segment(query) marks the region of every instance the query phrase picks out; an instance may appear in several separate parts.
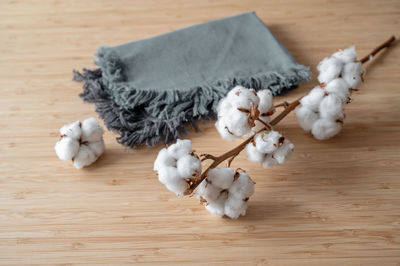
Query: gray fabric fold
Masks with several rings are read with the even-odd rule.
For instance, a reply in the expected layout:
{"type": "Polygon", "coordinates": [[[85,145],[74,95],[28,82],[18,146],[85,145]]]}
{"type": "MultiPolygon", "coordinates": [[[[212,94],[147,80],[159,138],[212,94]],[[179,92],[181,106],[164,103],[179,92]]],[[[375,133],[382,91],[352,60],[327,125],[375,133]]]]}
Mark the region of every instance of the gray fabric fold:
{"type": "Polygon", "coordinates": [[[297,63],[286,49],[274,36],[253,11],[234,16],[199,24],[147,39],[136,41],[113,47],[100,47],[96,53],[96,63],[101,69],[92,71],[86,70],[81,74],[75,73],[76,80],[85,82],[82,98],[87,101],[94,102],[98,112],[105,122],[109,129],[117,131],[120,135],[118,142],[130,147],[139,144],[153,145],[159,141],[170,142],[180,137],[180,133],[185,132],[185,122],[191,122],[195,125],[195,120],[205,118],[214,118],[218,102],[233,86],[240,85],[258,90],[269,88],[276,96],[297,86],[300,82],[311,80],[309,68],[297,63]]]}

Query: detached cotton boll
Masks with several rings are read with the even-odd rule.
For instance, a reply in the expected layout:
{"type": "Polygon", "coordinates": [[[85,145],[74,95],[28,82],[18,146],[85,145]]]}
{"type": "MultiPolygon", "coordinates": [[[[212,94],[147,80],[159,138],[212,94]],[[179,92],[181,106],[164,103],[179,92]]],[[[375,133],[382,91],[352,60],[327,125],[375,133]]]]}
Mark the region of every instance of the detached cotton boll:
{"type": "Polygon", "coordinates": [[[328,94],[333,94],[340,98],[343,102],[349,95],[349,87],[346,81],[342,78],[338,78],[333,80],[326,85],[325,90],[328,94]]]}
{"type": "Polygon", "coordinates": [[[56,153],[60,160],[70,160],[74,158],[72,157],[75,157],[79,150],[79,142],[76,140],[72,138],[65,136],[64,136],[56,143],[55,148],[56,153]]]}
{"type": "Polygon", "coordinates": [[[321,102],[319,109],[320,116],[323,118],[334,120],[340,119],[341,120],[344,118],[342,100],[338,97],[332,94],[327,96],[326,96],[321,102]]]}
{"type": "Polygon", "coordinates": [[[300,102],[302,106],[306,107],[311,110],[317,112],[319,108],[319,105],[322,100],[324,97],[325,93],[323,89],[321,87],[317,86],[316,86],[305,96],[301,98],[300,102]]]}
{"type": "Polygon", "coordinates": [[[209,203],[210,203],[218,198],[222,190],[222,189],[219,188],[208,183],[207,180],[208,179],[206,179],[202,181],[196,189],[195,194],[207,201],[209,203]]]}
{"type": "Polygon", "coordinates": [[[253,195],[254,191],[254,182],[251,180],[246,172],[241,172],[243,173],[240,173],[238,178],[234,181],[232,185],[229,189],[229,193],[234,195],[243,199],[247,198],[253,195]]]}
{"type": "Polygon", "coordinates": [[[296,115],[298,119],[300,125],[305,131],[309,131],[311,130],[313,125],[315,122],[319,117],[318,113],[315,112],[311,110],[306,107],[302,106],[302,107],[296,109],[296,115]]]}
{"type": "Polygon", "coordinates": [[[361,75],[363,72],[363,68],[360,62],[350,62],[344,66],[342,73],[342,77],[346,82],[349,86],[349,87],[354,89],[358,87],[358,86],[361,81],[361,75]]]}
{"type": "Polygon", "coordinates": [[[266,89],[264,90],[258,91],[257,94],[259,98],[259,102],[258,109],[260,112],[260,114],[266,113],[270,111],[273,107],[273,98],[272,93],[270,90],[266,89]]]}
{"type": "Polygon", "coordinates": [[[236,219],[240,216],[246,214],[247,206],[248,206],[247,201],[235,196],[230,194],[225,202],[225,210],[224,208],[225,215],[232,219],[236,219]]]}
{"type": "Polygon", "coordinates": [[[94,152],[94,154],[98,157],[102,155],[105,149],[105,145],[103,140],[99,140],[101,141],[91,142],[90,142],[87,144],[90,149],[94,152]]]}
{"type": "Polygon", "coordinates": [[[346,49],[342,50],[338,50],[340,51],[334,53],[332,56],[333,57],[339,60],[343,63],[345,64],[350,62],[354,62],[355,61],[357,57],[356,50],[354,45],[352,45],[346,49]]]}
{"type": "Polygon", "coordinates": [[[81,132],[82,134],[81,127],[81,123],[79,120],[72,123],[68,124],[67,124],[60,128],[60,132],[61,136],[65,135],[73,139],[78,140],[81,138],[81,132]]]}
{"type": "Polygon", "coordinates": [[[221,189],[227,189],[232,185],[234,178],[235,171],[231,168],[213,168],[208,171],[207,175],[207,179],[212,185],[221,189]]]}
{"type": "Polygon", "coordinates": [[[154,167],[153,169],[154,171],[158,171],[161,167],[172,166],[170,167],[175,167],[176,165],[176,161],[168,152],[166,148],[163,148],[158,154],[158,155],[154,163],[154,167]]]}
{"type": "Polygon", "coordinates": [[[191,141],[186,139],[184,139],[186,140],[178,139],[176,143],[169,146],[168,149],[169,154],[176,159],[178,159],[188,154],[192,151],[191,141]]]}
{"type": "Polygon", "coordinates": [[[277,160],[271,155],[273,154],[270,154],[266,156],[262,164],[263,168],[269,168],[279,164],[277,160]]]}
{"type": "Polygon", "coordinates": [[[225,214],[225,203],[228,197],[228,193],[226,191],[221,193],[220,194],[217,199],[207,204],[205,208],[206,208],[206,210],[210,212],[212,214],[221,217],[225,214]]]}
{"type": "Polygon", "coordinates": [[[246,146],[245,151],[246,149],[247,159],[249,160],[256,163],[262,163],[263,159],[264,161],[265,154],[258,151],[258,150],[254,144],[252,143],[248,143],[246,146]]]}
{"type": "Polygon", "coordinates": [[[183,178],[191,178],[196,177],[200,172],[201,174],[201,163],[199,159],[195,157],[188,154],[187,154],[178,159],[177,163],[177,167],[179,175],[183,178]]]}
{"type": "Polygon", "coordinates": [[[330,82],[332,80],[336,78],[340,75],[342,69],[343,63],[339,60],[333,57],[326,57],[321,61],[317,67],[318,71],[320,72],[318,76],[318,80],[320,83],[324,83],[326,84],[330,82]]]}
{"type": "Polygon", "coordinates": [[[257,150],[262,153],[266,154],[274,152],[278,147],[279,143],[280,139],[281,141],[282,136],[279,132],[272,130],[267,133],[261,133],[256,136],[255,141],[257,150]]]}
{"type": "Polygon", "coordinates": [[[235,108],[241,108],[250,109],[253,103],[256,107],[259,103],[259,97],[258,97],[256,92],[252,89],[248,89],[241,86],[237,86],[230,90],[227,95],[227,98],[235,108]]]}
{"type": "Polygon", "coordinates": [[[81,145],[77,154],[74,158],[73,163],[75,168],[80,169],[86,166],[88,166],[95,162],[98,158],[94,152],[86,145],[81,145]]]}
{"type": "Polygon", "coordinates": [[[104,132],[103,128],[99,125],[95,118],[91,117],[82,121],[81,127],[82,131],[81,140],[83,142],[87,141],[89,142],[93,142],[101,140],[104,133],[104,132]]]}
{"type": "Polygon", "coordinates": [[[342,127],[342,123],[333,121],[328,119],[318,119],[314,124],[312,129],[312,133],[315,138],[319,140],[323,140],[328,139],[334,136],[339,133],[342,127]]]}
{"type": "Polygon", "coordinates": [[[276,161],[280,164],[282,164],[290,158],[293,152],[294,146],[293,142],[292,144],[288,139],[285,139],[282,145],[274,152],[273,156],[276,161]]]}

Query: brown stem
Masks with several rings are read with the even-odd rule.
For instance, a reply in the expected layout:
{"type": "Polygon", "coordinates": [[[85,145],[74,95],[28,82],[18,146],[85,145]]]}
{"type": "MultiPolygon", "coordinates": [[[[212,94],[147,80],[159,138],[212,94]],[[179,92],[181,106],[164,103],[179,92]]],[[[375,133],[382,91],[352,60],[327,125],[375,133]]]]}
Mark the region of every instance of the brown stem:
{"type": "MultiPolygon", "coordinates": [[[[219,156],[211,158],[213,161],[205,171],[203,171],[199,178],[194,181],[190,186],[189,190],[184,194],[191,194],[200,183],[205,179],[207,174],[210,169],[214,168],[224,161],[232,157],[236,157],[246,146],[253,138],[255,134],[248,138],[240,144],[234,148],[230,150],[219,156]]],[[[300,101],[303,96],[287,105],[285,109],[269,123],[270,126],[274,126],[277,124],[292,111],[300,104],[300,101]]],[[[387,47],[396,39],[393,35],[392,37],[382,44],[373,50],[367,55],[360,60],[359,60],[362,64],[368,61],[370,56],[373,56],[383,49],[387,47]]],[[[268,129],[265,127],[256,132],[256,134],[268,129]]]]}
{"type": "Polygon", "coordinates": [[[362,64],[368,61],[369,61],[370,57],[373,56],[374,56],[379,52],[385,48],[389,47],[391,43],[395,41],[395,36],[393,35],[386,41],[379,46],[377,47],[373,50],[370,53],[359,60],[362,64]]]}

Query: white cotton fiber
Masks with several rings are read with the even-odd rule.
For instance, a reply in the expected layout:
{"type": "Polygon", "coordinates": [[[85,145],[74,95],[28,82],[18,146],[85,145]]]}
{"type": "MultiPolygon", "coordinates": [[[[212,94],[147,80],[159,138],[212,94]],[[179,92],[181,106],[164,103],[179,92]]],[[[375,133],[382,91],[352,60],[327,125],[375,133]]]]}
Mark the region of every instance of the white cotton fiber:
{"type": "Polygon", "coordinates": [[[177,178],[181,178],[176,167],[168,166],[163,166],[158,169],[158,178],[161,183],[165,185],[169,183],[172,180],[177,178]]]}
{"type": "Polygon", "coordinates": [[[301,98],[300,102],[302,106],[306,107],[311,110],[314,111],[318,111],[320,102],[321,102],[325,94],[324,90],[321,87],[317,86],[316,86],[305,96],[301,98]]]}
{"type": "Polygon", "coordinates": [[[313,128],[312,127],[315,122],[319,117],[318,113],[315,112],[307,108],[307,107],[302,106],[296,109],[296,115],[298,119],[300,125],[305,131],[309,131],[313,128]]]}
{"type": "Polygon", "coordinates": [[[220,118],[216,121],[215,126],[216,128],[222,138],[230,141],[235,140],[237,137],[229,132],[227,127],[224,123],[223,118],[220,118]]]}
{"type": "Polygon", "coordinates": [[[333,80],[326,85],[325,90],[328,94],[333,94],[340,98],[342,101],[346,100],[349,95],[349,87],[348,85],[343,78],[338,78],[333,80]]]}
{"type": "Polygon", "coordinates": [[[64,135],[76,140],[79,140],[81,136],[82,131],[81,130],[81,123],[79,120],[68,124],[67,124],[60,128],[60,133],[62,137],[64,135]]]}
{"type": "Polygon", "coordinates": [[[241,86],[237,86],[228,92],[227,97],[233,106],[237,108],[241,108],[250,109],[252,105],[253,105],[257,106],[259,103],[259,99],[255,92],[256,91],[252,89],[248,89],[241,86]]]}
{"type": "Polygon", "coordinates": [[[323,119],[321,118],[315,122],[312,129],[312,133],[315,138],[321,140],[328,139],[334,136],[339,133],[342,127],[342,125],[340,122],[336,122],[328,119],[323,119]]]}
{"type": "Polygon", "coordinates": [[[102,138],[100,141],[92,142],[87,143],[87,145],[93,152],[96,156],[97,157],[98,157],[102,155],[105,149],[105,146],[104,141],[102,138]]]}
{"type": "Polygon", "coordinates": [[[168,151],[171,156],[177,160],[178,159],[185,155],[189,154],[192,150],[191,141],[186,139],[185,140],[179,139],[178,139],[176,143],[171,145],[168,147],[168,151]]]}
{"type": "Polygon", "coordinates": [[[232,109],[229,114],[229,116],[224,117],[224,120],[223,120],[231,133],[238,137],[241,137],[247,134],[251,133],[251,128],[249,124],[248,123],[248,119],[247,114],[236,109],[232,109]]]}
{"type": "Polygon", "coordinates": [[[74,158],[73,163],[75,168],[80,169],[86,166],[88,166],[97,160],[98,156],[96,156],[94,152],[86,145],[82,144],[84,145],[80,145],[79,150],[77,154],[74,158]]]}
{"type": "Polygon", "coordinates": [[[257,150],[262,153],[268,154],[274,152],[278,147],[279,143],[279,139],[283,136],[277,131],[272,130],[267,133],[262,133],[258,134],[255,138],[255,142],[257,150]]]}
{"type": "Polygon", "coordinates": [[[224,211],[225,215],[232,219],[236,219],[240,216],[246,214],[247,206],[248,206],[247,201],[241,198],[230,194],[225,202],[225,206],[224,211]]]}
{"type": "Polygon", "coordinates": [[[342,72],[342,77],[349,86],[349,87],[354,89],[357,88],[361,81],[361,75],[363,72],[363,68],[360,62],[350,62],[345,65],[342,72]]]}
{"type": "Polygon", "coordinates": [[[212,185],[221,189],[227,189],[231,186],[234,179],[234,175],[235,173],[234,169],[230,168],[213,168],[208,171],[207,175],[207,179],[212,185]]]}
{"type": "Polygon", "coordinates": [[[176,178],[171,178],[165,185],[167,189],[173,192],[177,195],[180,196],[184,194],[188,188],[188,184],[185,180],[178,177],[174,177],[176,178]]]}
{"type": "Polygon", "coordinates": [[[339,60],[333,57],[326,57],[321,61],[317,67],[318,71],[320,72],[318,76],[318,81],[321,83],[325,83],[325,84],[329,83],[332,79],[338,78],[341,72],[343,63],[339,60]]]}
{"type": "Polygon", "coordinates": [[[179,175],[183,178],[191,178],[195,177],[199,174],[201,173],[201,163],[199,159],[195,157],[188,154],[183,156],[177,160],[177,167],[179,175]]]}
{"type": "Polygon", "coordinates": [[[243,199],[247,198],[253,195],[254,191],[254,182],[251,180],[246,172],[241,172],[243,173],[240,173],[238,178],[234,181],[232,185],[229,189],[229,193],[234,195],[243,199]]]}
{"type": "Polygon", "coordinates": [[[218,198],[213,201],[208,203],[205,208],[206,208],[206,210],[210,212],[212,214],[221,217],[225,214],[225,203],[227,199],[228,195],[228,194],[226,191],[219,194],[218,198]]]}
{"type": "Polygon", "coordinates": [[[265,168],[269,168],[279,164],[277,160],[274,158],[272,154],[270,154],[266,156],[262,164],[262,167],[265,168]]]}
{"type": "Polygon", "coordinates": [[[256,163],[260,163],[264,160],[265,154],[258,151],[258,150],[254,144],[252,143],[248,143],[246,146],[245,150],[247,155],[247,159],[251,161],[256,163]]]}
{"type": "Polygon", "coordinates": [[[342,100],[334,94],[329,94],[331,95],[326,96],[321,102],[319,109],[319,113],[321,118],[327,118],[325,119],[335,120],[340,119],[341,121],[344,117],[343,111],[342,100]]]}
{"type": "Polygon", "coordinates": [[[286,160],[290,159],[291,156],[293,152],[294,146],[293,142],[292,144],[288,139],[285,139],[282,145],[274,152],[273,156],[274,158],[279,164],[283,164],[286,160]]]}
{"type": "Polygon", "coordinates": [[[260,114],[266,113],[270,111],[273,107],[273,98],[272,93],[270,90],[266,89],[265,90],[261,90],[257,92],[257,94],[260,100],[259,101],[258,109],[260,112],[260,114]]]}
{"type": "Polygon", "coordinates": [[[94,117],[90,117],[82,121],[81,126],[82,131],[81,140],[83,142],[92,142],[99,141],[101,140],[104,133],[103,129],[98,123],[94,117]]]}
{"type": "Polygon", "coordinates": [[[219,188],[208,183],[207,180],[203,180],[198,186],[196,189],[195,194],[201,197],[209,203],[210,203],[218,198],[222,190],[222,189],[219,188]]]}
{"type": "Polygon", "coordinates": [[[354,45],[352,45],[346,49],[335,52],[332,56],[333,57],[339,60],[343,63],[346,64],[350,62],[354,62],[355,61],[357,57],[356,50],[354,45]]]}
{"type": "Polygon", "coordinates": [[[60,160],[70,160],[74,157],[75,157],[79,150],[80,145],[78,141],[72,138],[65,136],[64,136],[56,143],[55,148],[56,153],[60,160]]]}
{"type": "Polygon", "coordinates": [[[168,153],[167,148],[163,148],[158,154],[158,155],[154,163],[153,171],[158,171],[161,167],[172,166],[170,167],[175,167],[176,165],[176,160],[168,153]]]}

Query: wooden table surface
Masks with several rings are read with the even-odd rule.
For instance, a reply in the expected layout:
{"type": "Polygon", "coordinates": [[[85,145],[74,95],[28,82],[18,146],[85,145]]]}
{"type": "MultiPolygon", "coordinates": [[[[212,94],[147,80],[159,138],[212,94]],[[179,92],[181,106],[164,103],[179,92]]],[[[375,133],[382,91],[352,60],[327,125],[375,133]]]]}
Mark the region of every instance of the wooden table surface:
{"type": "MultiPolygon", "coordinates": [[[[180,265],[190,263],[204,264],[295,265],[400,265],[400,75],[400,50],[397,43],[367,66],[366,81],[354,96],[354,101],[346,107],[346,119],[343,131],[336,138],[326,141],[316,141],[300,129],[292,113],[277,127],[296,145],[294,157],[284,165],[268,170],[247,161],[242,154],[233,165],[246,169],[257,183],[255,195],[251,198],[247,215],[237,220],[221,219],[210,215],[195,198],[178,198],[159,183],[151,166],[161,146],[130,151],[115,141],[116,134],[109,132],[105,134],[107,151],[94,165],[83,170],[75,170],[69,162],[59,161],[54,152],[59,127],[68,122],[96,115],[93,105],[82,102],[80,98],[81,84],[71,81],[72,69],[93,68],[93,52],[100,45],[114,45],[249,10],[255,11],[300,63],[311,66],[313,73],[318,62],[336,50],[355,43],[360,57],[393,34],[399,37],[400,1],[295,1],[261,0],[239,1],[61,1],[12,1],[0,1],[0,264],[124,264],[147,263],[180,265]]],[[[221,140],[211,123],[206,123],[198,133],[189,134],[197,151],[219,154],[237,144],[221,140]]],[[[295,99],[311,88],[315,82],[315,74],[313,81],[278,99],[295,99]]]]}

